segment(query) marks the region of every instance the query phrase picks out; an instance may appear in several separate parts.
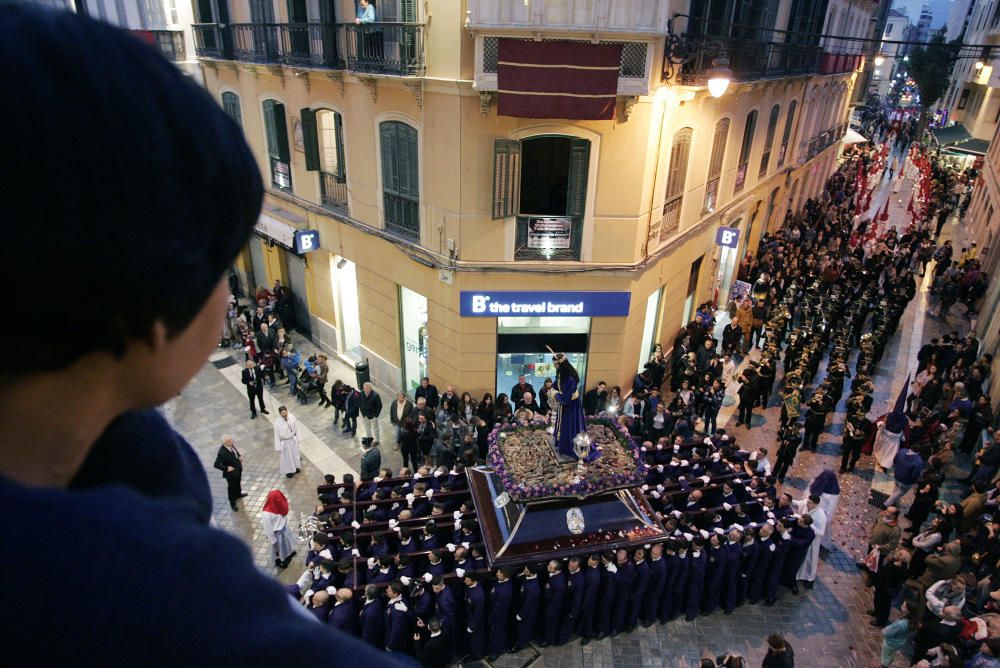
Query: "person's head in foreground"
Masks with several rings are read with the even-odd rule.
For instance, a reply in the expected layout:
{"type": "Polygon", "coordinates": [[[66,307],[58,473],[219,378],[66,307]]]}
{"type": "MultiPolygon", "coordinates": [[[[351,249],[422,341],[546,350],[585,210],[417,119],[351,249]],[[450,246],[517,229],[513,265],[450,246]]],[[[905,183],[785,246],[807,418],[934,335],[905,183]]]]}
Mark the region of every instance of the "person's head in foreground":
{"type": "Polygon", "coordinates": [[[277,584],[257,570],[245,543],[209,526],[212,504],[205,471],[192,447],[152,408],[177,395],[201,368],[216,345],[229,294],[226,277],[260,213],[263,190],[258,166],[239,128],[212,97],[152,47],[127,31],[69,12],[0,2],[0,94],[9,131],[3,138],[6,217],[2,264],[7,278],[20,286],[7,295],[6,307],[33,321],[30,338],[4,328],[5,357],[0,393],[0,501],[18,511],[18,522],[7,530],[0,566],[0,588],[8,605],[0,616],[7,660],[15,664],[80,662],[90,665],[117,665],[127,658],[148,665],[258,664],[262,662],[395,664],[354,639],[320,625],[277,584]],[[75,557],[63,571],[58,610],[41,601],[30,573],[37,565],[36,546],[54,525],[64,529],[51,548],[75,557]],[[152,590],[162,593],[156,605],[147,604],[152,590]]]}

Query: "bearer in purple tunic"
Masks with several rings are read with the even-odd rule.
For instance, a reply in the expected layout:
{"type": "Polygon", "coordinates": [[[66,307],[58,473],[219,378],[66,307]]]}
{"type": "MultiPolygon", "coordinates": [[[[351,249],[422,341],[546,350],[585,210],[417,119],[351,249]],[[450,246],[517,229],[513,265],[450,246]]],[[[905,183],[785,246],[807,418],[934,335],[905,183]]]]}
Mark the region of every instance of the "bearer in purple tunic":
{"type": "Polygon", "coordinates": [[[328,620],[330,625],[350,635],[358,635],[358,621],[353,601],[353,593],[351,589],[341,588],[335,593],[335,602],[330,612],[328,620]]]}
{"type": "Polygon", "coordinates": [[[585,416],[579,386],[580,381],[578,373],[563,354],[557,354],[552,358],[557,367],[557,376],[554,390],[550,404],[556,408],[555,441],[559,454],[569,458],[576,459],[573,440],[575,436],[586,429],[585,416]]]}

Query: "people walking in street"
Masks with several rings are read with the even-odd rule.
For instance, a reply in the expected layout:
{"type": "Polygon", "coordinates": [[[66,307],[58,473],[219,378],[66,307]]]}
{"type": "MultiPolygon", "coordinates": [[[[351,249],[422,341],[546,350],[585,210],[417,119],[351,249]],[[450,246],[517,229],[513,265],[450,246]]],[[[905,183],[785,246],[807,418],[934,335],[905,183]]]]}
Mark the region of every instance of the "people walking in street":
{"type": "Polygon", "coordinates": [[[294,536],[288,524],[289,503],[286,496],[279,490],[275,489],[268,493],[262,510],[261,521],[265,535],[271,544],[275,559],[275,566],[281,569],[287,568],[296,553],[294,549],[294,536]]]}
{"type": "Polygon", "coordinates": [[[382,403],[379,395],[374,389],[370,382],[365,382],[363,386],[363,394],[359,407],[366,436],[372,438],[376,441],[380,441],[380,432],[378,418],[382,410],[382,403]]]}
{"type": "Polygon", "coordinates": [[[285,406],[279,406],[279,418],[275,420],[273,429],[274,435],[274,450],[279,453],[279,470],[289,479],[300,471],[301,459],[299,448],[300,441],[298,420],[289,412],[285,406]]]}
{"type": "Polygon", "coordinates": [[[220,470],[227,484],[227,494],[232,510],[239,510],[236,504],[237,500],[246,496],[241,487],[241,479],[243,466],[242,457],[236,447],[231,435],[227,434],[222,437],[222,444],[219,449],[214,465],[215,468],[220,470]]]}

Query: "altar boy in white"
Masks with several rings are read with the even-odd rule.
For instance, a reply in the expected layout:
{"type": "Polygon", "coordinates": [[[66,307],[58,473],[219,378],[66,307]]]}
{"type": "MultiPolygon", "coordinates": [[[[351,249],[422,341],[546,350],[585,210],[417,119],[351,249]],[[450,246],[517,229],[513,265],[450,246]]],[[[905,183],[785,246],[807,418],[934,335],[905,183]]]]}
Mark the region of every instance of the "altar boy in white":
{"type": "Polygon", "coordinates": [[[274,424],[274,433],[275,449],[279,454],[279,464],[280,472],[285,474],[288,479],[300,471],[301,459],[299,448],[298,420],[290,414],[285,406],[279,406],[279,417],[274,424]]]}

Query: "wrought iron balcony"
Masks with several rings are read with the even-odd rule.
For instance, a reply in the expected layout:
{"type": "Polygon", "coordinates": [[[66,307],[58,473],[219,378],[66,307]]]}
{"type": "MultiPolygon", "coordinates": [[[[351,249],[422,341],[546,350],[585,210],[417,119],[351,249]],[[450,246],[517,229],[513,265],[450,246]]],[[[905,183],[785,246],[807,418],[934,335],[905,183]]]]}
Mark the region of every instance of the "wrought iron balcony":
{"type": "Polygon", "coordinates": [[[689,82],[701,79],[708,70],[713,67],[713,60],[720,55],[720,44],[737,81],[741,81],[807,74],[818,71],[821,59],[821,49],[817,46],[735,39],[722,40],[700,37],[690,41],[693,53],[691,59],[683,64],[680,75],[682,81],[689,82]]]}
{"type": "Polygon", "coordinates": [[[348,196],[346,180],[343,176],[337,174],[321,171],[320,173],[322,202],[324,206],[336,210],[347,212],[348,196]]]}
{"type": "Polygon", "coordinates": [[[264,64],[271,64],[330,69],[343,69],[343,61],[339,49],[341,26],[329,23],[251,23],[222,26],[215,24],[194,24],[196,50],[199,57],[221,59],[264,64]]]}
{"type": "Polygon", "coordinates": [[[174,62],[182,62],[186,60],[186,53],[183,30],[143,30],[138,29],[130,31],[144,41],[156,47],[170,60],[174,62]]]}
{"type": "Polygon", "coordinates": [[[384,23],[342,24],[346,31],[345,50],[347,67],[352,71],[368,73],[402,76],[421,76],[425,69],[424,44],[424,25],[415,23],[384,23]]]}

